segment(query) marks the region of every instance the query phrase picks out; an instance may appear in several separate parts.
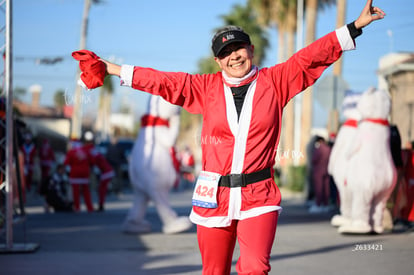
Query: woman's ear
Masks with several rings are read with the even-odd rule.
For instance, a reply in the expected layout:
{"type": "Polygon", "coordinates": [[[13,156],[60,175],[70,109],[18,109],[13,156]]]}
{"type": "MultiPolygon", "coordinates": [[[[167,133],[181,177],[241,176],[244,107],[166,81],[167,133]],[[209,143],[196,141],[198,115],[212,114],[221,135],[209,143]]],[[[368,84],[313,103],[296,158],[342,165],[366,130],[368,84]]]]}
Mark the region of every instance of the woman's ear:
{"type": "Polygon", "coordinates": [[[221,70],[222,68],[222,66],[219,58],[218,57],[214,57],[214,59],[220,68],[221,70]]]}

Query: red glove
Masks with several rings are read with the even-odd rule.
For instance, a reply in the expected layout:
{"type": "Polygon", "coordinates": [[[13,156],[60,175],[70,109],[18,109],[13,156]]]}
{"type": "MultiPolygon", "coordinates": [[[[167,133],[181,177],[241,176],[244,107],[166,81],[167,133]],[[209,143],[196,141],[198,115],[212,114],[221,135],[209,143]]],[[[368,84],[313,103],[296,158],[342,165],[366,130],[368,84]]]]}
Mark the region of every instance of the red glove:
{"type": "Polygon", "coordinates": [[[80,74],[81,79],[88,88],[89,89],[93,89],[102,86],[106,75],[106,68],[105,63],[101,61],[99,57],[94,53],[90,51],[86,50],[80,50],[72,53],[72,57],[79,61],[79,66],[82,73],[80,74]]]}

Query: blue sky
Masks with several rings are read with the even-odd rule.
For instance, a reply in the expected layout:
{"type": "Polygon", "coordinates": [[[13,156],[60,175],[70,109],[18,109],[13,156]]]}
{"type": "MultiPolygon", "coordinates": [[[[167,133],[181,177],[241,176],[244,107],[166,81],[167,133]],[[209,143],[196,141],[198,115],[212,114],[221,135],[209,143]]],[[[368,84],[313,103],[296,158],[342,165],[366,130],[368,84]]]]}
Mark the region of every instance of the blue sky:
{"type": "MultiPolygon", "coordinates": [[[[94,51],[103,58],[116,60],[116,62],[151,67],[162,70],[196,72],[198,60],[210,54],[210,42],[213,30],[223,24],[220,16],[228,13],[235,4],[244,4],[247,0],[210,0],[206,1],[180,0],[173,1],[165,0],[142,1],[138,0],[107,0],[103,4],[92,6],[90,14],[87,48],[94,51]]],[[[71,57],[71,52],[78,49],[83,8],[83,0],[15,0],[13,7],[14,86],[29,89],[32,84],[42,85],[41,105],[53,105],[53,95],[59,88],[70,94],[75,90],[77,64],[71,57]],[[36,59],[44,57],[64,57],[63,62],[50,66],[36,64],[36,59]]],[[[414,9],[414,2],[410,0],[377,0],[373,2],[388,14],[384,20],[372,24],[364,29],[364,34],[357,39],[357,50],[344,54],[343,76],[353,90],[362,91],[369,87],[377,85],[376,71],[380,57],[391,52],[414,52],[414,22],[409,13],[414,9]]],[[[123,101],[139,112],[145,106],[146,96],[139,92],[119,86],[116,78],[116,98],[113,102],[113,106],[116,110],[123,101]]],[[[319,37],[335,29],[336,21],[336,8],[332,7],[321,12],[318,17],[317,36],[319,37]]],[[[269,30],[271,45],[264,66],[269,66],[277,63],[277,33],[273,30],[269,30]]],[[[347,23],[357,18],[365,2],[364,0],[347,0],[347,23]]],[[[84,103],[86,111],[96,108],[98,100],[98,91],[89,92],[90,100],[84,103]]],[[[24,100],[31,99],[29,94],[24,100]]]]}

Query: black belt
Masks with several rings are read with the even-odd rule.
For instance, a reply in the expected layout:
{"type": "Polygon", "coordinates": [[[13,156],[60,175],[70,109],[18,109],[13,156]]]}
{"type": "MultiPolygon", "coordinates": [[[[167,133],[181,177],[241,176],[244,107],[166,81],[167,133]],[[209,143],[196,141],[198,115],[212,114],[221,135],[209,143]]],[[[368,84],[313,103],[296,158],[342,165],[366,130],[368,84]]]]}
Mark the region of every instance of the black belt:
{"type": "Polygon", "coordinates": [[[267,179],[271,178],[271,173],[270,168],[265,168],[265,169],[255,172],[247,174],[232,174],[224,176],[221,176],[220,180],[219,181],[219,186],[224,187],[244,187],[248,185],[249,184],[261,181],[267,179]]]}

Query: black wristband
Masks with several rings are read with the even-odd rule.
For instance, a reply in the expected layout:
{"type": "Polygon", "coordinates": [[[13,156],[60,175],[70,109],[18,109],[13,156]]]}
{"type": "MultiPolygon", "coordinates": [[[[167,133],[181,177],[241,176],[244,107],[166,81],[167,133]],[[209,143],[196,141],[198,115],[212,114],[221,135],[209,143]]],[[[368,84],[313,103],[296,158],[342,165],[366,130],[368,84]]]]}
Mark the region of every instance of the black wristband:
{"type": "Polygon", "coordinates": [[[357,29],[355,26],[355,20],[354,22],[347,24],[347,27],[349,31],[352,38],[353,39],[354,39],[361,35],[362,33],[362,27],[361,29],[357,29]]]}

